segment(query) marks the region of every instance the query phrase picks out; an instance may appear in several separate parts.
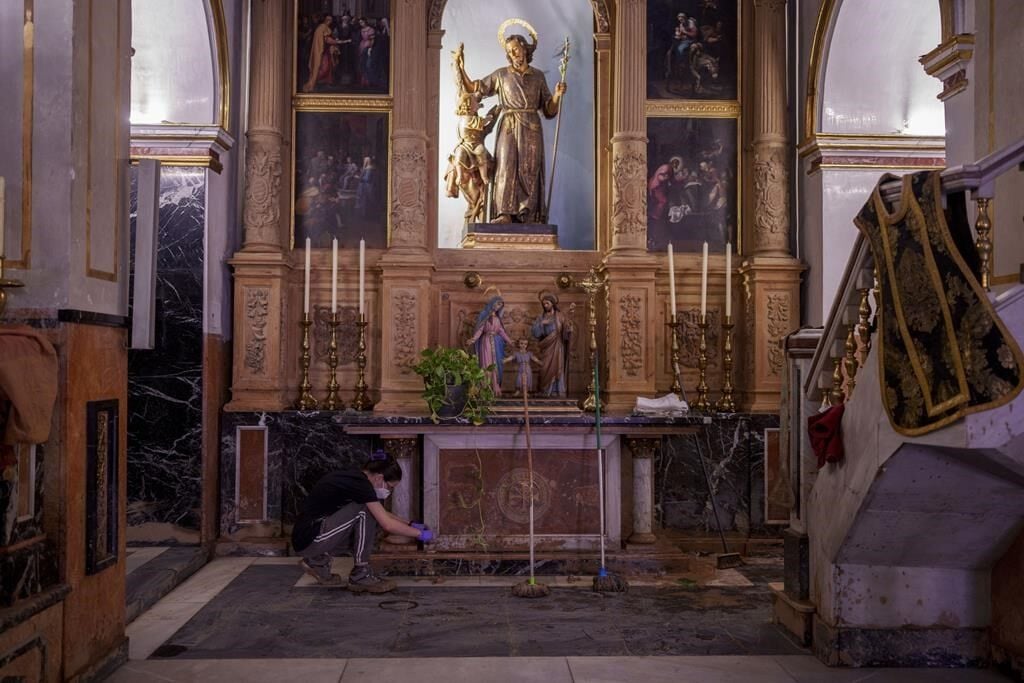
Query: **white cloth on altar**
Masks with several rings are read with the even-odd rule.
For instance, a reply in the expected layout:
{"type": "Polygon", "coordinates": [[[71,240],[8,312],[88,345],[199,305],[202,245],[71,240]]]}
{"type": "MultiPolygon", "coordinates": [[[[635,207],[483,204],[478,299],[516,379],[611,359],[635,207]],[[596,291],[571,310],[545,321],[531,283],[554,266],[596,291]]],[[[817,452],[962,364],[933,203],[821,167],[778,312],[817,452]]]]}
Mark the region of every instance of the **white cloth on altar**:
{"type": "Polygon", "coordinates": [[[689,408],[687,403],[679,398],[675,393],[669,393],[661,397],[655,398],[637,397],[634,413],[646,415],[677,415],[688,412],[689,408]]]}

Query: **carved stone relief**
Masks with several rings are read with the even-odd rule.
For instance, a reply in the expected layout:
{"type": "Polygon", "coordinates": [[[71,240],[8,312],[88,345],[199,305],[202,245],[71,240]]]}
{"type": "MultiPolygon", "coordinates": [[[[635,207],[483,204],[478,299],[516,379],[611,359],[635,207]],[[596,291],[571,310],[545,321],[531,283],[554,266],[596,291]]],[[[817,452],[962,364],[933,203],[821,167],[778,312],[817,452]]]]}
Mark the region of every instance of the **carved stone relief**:
{"type": "Polygon", "coordinates": [[[635,294],[623,294],[619,301],[621,331],[620,352],[622,370],[627,375],[633,377],[640,375],[643,368],[643,331],[641,305],[642,301],[640,296],[635,294]]]}
{"type": "Polygon", "coordinates": [[[393,181],[393,193],[391,210],[393,239],[400,243],[425,243],[426,210],[427,202],[426,187],[426,142],[419,138],[396,138],[394,142],[394,152],[392,157],[393,181]]]}
{"type": "Polygon", "coordinates": [[[394,366],[398,368],[399,374],[404,375],[412,374],[411,366],[415,365],[418,361],[417,336],[417,312],[416,297],[413,292],[394,292],[391,308],[394,313],[392,323],[392,339],[394,366]]]}
{"type": "Polygon", "coordinates": [[[269,290],[265,288],[252,288],[246,290],[245,299],[246,318],[249,328],[245,351],[245,366],[255,374],[263,374],[265,370],[266,344],[266,331],[269,302],[269,290]]]}
{"type": "Polygon", "coordinates": [[[646,231],[646,152],[616,144],[613,149],[612,172],[612,228],[614,234],[638,234],[646,231]]]}
{"type": "Polygon", "coordinates": [[[775,376],[781,376],[784,363],[784,354],[780,340],[791,330],[790,300],[787,295],[778,293],[768,294],[766,318],[768,342],[768,367],[771,374],[775,376]]]}
{"type": "Polygon", "coordinates": [[[419,446],[417,438],[397,437],[382,437],[382,443],[383,449],[396,459],[412,458],[419,454],[419,446]]]}
{"type": "MultiPolygon", "coordinates": [[[[698,367],[700,331],[699,323],[700,319],[700,309],[696,307],[682,311],[681,320],[683,324],[680,339],[680,362],[684,367],[693,368],[698,367]]],[[[706,332],[706,354],[708,368],[718,367],[720,360],[720,345],[721,319],[719,310],[709,308],[707,312],[708,328],[706,332]]]]}
{"type": "Polygon", "coordinates": [[[660,444],[660,439],[638,438],[627,438],[625,441],[626,448],[634,459],[651,459],[655,454],[660,444]]]}
{"type": "Polygon", "coordinates": [[[245,242],[252,242],[279,245],[280,193],[282,166],[280,148],[280,142],[276,140],[269,142],[254,138],[250,142],[246,158],[246,183],[244,208],[245,242]]]}
{"type": "MultiPolygon", "coordinates": [[[[358,308],[354,306],[338,306],[339,323],[336,334],[337,354],[339,365],[354,363],[358,352],[358,329],[356,325],[358,318],[358,308]]],[[[328,360],[328,351],[331,330],[330,325],[331,315],[329,306],[315,306],[313,317],[313,351],[317,362],[326,365],[328,360]]]]}
{"type": "Polygon", "coordinates": [[[780,150],[758,150],[754,158],[755,226],[755,241],[757,249],[788,250],[788,202],[787,173],[780,150]]]}

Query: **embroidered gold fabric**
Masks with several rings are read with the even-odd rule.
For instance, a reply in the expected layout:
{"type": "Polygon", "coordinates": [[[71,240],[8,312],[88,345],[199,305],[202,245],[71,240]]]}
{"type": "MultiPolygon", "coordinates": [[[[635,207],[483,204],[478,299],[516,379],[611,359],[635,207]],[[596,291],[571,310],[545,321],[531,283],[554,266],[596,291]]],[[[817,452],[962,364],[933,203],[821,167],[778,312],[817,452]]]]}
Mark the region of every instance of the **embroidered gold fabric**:
{"type": "Polygon", "coordinates": [[[884,175],[854,222],[870,243],[880,280],[881,302],[876,318],[882,399],[894,430],[912,437],[938,429],[970,413],[991,409],[1010,401],[1021,391],[1023,359],[1018,345],[1002,323],[961,252],[972,245],[962,203],[950,202],[950,223],[943,210],[939,171],[927,171],[904,176],[899,208],[887,207],[878,188],[895,176],[884,175]]]}

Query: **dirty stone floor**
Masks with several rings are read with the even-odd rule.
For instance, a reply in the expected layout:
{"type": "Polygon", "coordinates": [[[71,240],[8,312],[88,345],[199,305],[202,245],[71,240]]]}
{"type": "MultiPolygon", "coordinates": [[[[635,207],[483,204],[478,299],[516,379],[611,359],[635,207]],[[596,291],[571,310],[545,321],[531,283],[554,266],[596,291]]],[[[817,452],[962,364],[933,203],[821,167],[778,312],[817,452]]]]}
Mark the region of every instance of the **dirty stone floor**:
{"type": "MultiPolygon", "coordinates": [[[[400,578],[398,591],[384,595],[353,594],[342,588],[320,588],[300,570],[296,558],[216,558],[128,626],[130,661],[115,672],[109,681],[300,680],[304,682],[379,680],[386,672],[425,683],[435,680],[452,681],[781,681],[1002,681],[988,671],[863,670],[859,672],[828,670],[772,623],[769,581],[781,581],[781,556],[749,557],[741,568],[715,571],[709,558],[695,557],[688,574],[631,580],[628,593],[594,593],[589,577],[537,576],[552,591],[548,597],[529,599],[513,597],[509,588],[523,577],[400,578]]],[[[338,559],[334,570],[346,576],[351,560],[338,559]]]]}

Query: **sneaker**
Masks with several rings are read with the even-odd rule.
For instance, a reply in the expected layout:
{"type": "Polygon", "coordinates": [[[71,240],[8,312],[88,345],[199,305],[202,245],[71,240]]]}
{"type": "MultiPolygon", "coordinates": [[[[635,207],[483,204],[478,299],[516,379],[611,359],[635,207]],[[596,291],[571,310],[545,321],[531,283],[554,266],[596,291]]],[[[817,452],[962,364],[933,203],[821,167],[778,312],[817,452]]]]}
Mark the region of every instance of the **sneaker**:
{"type": "Polygon", "coordinates": [[[345,584],[341,576],[330,572],[330,566],[317,566],[311,565],[304,559],[299,563],[304,572],[314,578],[319,585],[330,586],[341,586],[345,584]]]}
{"type": "Polygon", "coordinates": [[[365,592],[377,594],[389,592],[395,590],[396,586],[395,582],[390,580],[384,579],[376,575],[369,566],[357,566],[352,571],[349,577],[348,584],[348,589],[353,592],[360,593],[365,592]]]}

